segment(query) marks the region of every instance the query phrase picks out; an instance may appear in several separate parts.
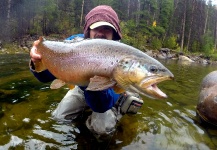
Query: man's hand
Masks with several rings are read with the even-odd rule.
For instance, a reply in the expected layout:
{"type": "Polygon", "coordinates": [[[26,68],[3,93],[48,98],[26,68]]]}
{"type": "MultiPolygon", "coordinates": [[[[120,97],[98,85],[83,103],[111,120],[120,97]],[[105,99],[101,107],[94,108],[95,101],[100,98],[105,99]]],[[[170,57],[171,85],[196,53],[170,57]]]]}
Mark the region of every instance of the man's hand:
{"type": "Polygon", "coordinates": [[[41,61],[41,55],[37,54],[37,50],[36,46],[33,46],[30,51],[30,56],[33,63],[36,63],[41,61]]]}

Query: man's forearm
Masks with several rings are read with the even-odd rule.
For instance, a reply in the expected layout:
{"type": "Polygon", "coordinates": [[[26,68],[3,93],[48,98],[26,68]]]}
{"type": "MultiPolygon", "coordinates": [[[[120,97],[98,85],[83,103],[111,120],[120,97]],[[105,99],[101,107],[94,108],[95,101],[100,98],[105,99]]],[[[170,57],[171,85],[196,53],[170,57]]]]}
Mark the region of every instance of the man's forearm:
{"type": "Polygon", "coordinates": [[[53,80],[57,78],[51,74],[48,70],[43,70],[45,71],[39,72],[39,73],[34,70],[35,68],[34,69],[34,64],[31,60],[29,64],[30,70],[33,74],[39,81],[44,83],[53,81],[53,80]]]}

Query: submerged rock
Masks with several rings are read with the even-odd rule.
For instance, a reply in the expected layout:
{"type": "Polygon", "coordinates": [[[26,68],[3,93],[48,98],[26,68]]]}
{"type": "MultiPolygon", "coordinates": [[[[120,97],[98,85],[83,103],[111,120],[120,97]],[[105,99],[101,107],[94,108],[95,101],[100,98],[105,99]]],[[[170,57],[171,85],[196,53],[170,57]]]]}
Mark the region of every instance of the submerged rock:
{"type": "Polygon", "coordinates": [[[202,121],[204,121],[213,125],[217,126],[217,71],[213,71],[204,77],[202,81],[201,86],[199,97],[199,100],[197,106],[197,113],[202,121]]]}

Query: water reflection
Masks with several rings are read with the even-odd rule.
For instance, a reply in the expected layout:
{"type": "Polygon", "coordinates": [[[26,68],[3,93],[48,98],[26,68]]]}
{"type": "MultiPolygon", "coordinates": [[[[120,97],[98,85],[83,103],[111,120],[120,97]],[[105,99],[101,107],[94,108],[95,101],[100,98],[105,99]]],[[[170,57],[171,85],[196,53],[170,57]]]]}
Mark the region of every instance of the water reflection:
{"type": "Polygon", "coordinates": [[[51,90],[48,84],[43,84],[37,81],[28,70],[28,64],[29,56],[26,54],[20,54],[18,55],[0,55],[0,66],[1,70],[0,75],[0,143],[0,149],[9,149],[14,147],[16,149],[90,149],[149,149],[153,150],[160,149],[172,149],[217,149],[217,130],[215,129],[200,125],[196,117],[195,111],[199,92],[199,87],[203,77],[213,70],[217,70],[215,66],[202,66],[195,64],[184,65],[174,61],[168,61],[162,62],[175,74],[175,80],[163,82],[158,86],[170,97],[165,100],[154,100],[144,97],[144,104],[139,114],[132,116],[125,115],[117,127],[117,131],[109,141],[98,143],[85,126],[85,121],[89,112],[75,122],[69,123],[64,123],[56,122],[51,118],[51,113],[55,108],[67,91],[67,87],[56,90],[51,90]]]}

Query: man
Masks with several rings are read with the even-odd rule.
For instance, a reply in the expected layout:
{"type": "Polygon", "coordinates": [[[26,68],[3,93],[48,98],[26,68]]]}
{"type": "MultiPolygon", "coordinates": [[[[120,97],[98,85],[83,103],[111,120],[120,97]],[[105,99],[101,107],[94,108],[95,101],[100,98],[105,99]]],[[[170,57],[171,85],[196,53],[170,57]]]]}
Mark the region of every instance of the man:
{"type": "MultiPolygon", "coordinates": [[[[120,95],[115,93],[111,88],[101,91],[87,91],[85,87],[79,87],[77,86],[73,89],[68,91],[68,92],[51,115],[57,120],[72,120],[74,119],[87,108],[90,107],[93,111],[87,120],[86,123],[87,128],[97,137],[111,136],[115,130],[115,126],[117,122],[122,116],[123,112],[121,113],[120,109],[116,109],[118,108],[117,100],[119,99],[120,95]]],[[[103,5],[95,7],[85,16],[84,34],[75,35],[77,36],[87,38],[101,38],[111,40],[120,40],[122,37],[118,17],[115,11],[109,6],[103,5]]],[[[32,48],[30,53],[31,59],[30,68],[33,73],[38,80],[42,82],[48,82],[54,80],[55,78],[48,70],[38,73],[34,71],[34,63],[41,60],[41,56],[36,53],[36,49],[32,48]]],[[[69,40],[75,38],[75,36],[72,36],[66,39],[69,40]]],[[[137,97],[131,96],[129,97],[137,99],[135,98],[137,97]]]]}

